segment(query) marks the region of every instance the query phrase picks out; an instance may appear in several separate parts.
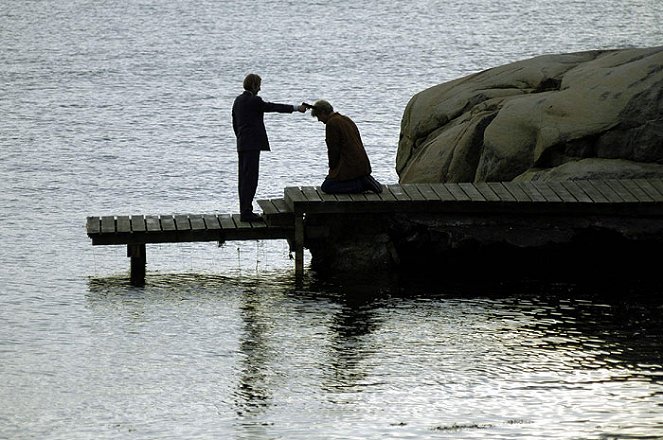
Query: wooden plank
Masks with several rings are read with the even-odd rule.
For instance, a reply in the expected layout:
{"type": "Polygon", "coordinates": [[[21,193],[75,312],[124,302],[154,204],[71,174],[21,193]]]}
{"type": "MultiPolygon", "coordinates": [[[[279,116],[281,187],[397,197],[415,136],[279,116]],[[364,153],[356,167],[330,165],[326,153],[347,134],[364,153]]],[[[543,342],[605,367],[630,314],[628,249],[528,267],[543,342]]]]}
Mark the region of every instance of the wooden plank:
{"type": "Polygon", "coordinates": [[[629,191],[627,190],[619,180],[615,179],[608,179],[603,181],[608,186],[626,202],[638,202],[637,198],[629,191]]]}
{"type": "Polygon", "coordinates": [[[630,180],[622,180],[621,182],[628,191],[636,198],[638,202],[649,202],[653,201],[651,197],[640,188],[634,181],[630,180]]]}
{"type": "Polygon", "coordinates": [[[605,197],[608,202],[613,203],[620,203],[624,201],[619,195],[618,193],[613,190],[610,186],[608,186],[606,182],[602,180],[586,180],[590,184],[605,197]]]}
{"type": "Polygon", "coordinates": [[[292,213],[293,211],[289,209],[284,199],[274,199],[272,201],[274,205],[277,209],[279,213],[292,213]]]}
{"type": "Polygon", "coordinates": [[[423,196],[425,200],[430,201],[437,201],[439,200],[439,196],[437,194],[433,189],[430,184],[416,184],[419,191],[423,196]]]}
{"type": "Polygon", "coordinates": [[[230,214],[222,214],[218,216],[222,229],[236,229],[236,226],[230,214]]]}
{"type": "Polygon", "coordinates": [[[480,191],[478,191],[472,183],[463,182],[458,184],[458,185],[464,192],[472,201],[484,202],[487,200],[483,196],[480,191]]]}
{"type": "Polygon", "coordinates": [[[371,192],[367,193],[365,193],[364,196],[367,201],[378,202],[382,200],[380,196],[380,194],[371,192]]]}
{"type": "Polygon", "coordinates": [[[161,227],[160,222],[158,216],[154,216],[150,215],[145,217],[145,221],[146,227],[147,232],[159,232],[161,231],[161,227]]]}
{"type": "Polygon", "coordinates": [[[321,202],[322,200],[317,191],[314,187],[306,186],[308,187],[302,187],[302,192],[307,199],[312,202],[321,202]]]}
{"type": "Polygon", "coordinates": [[[299,187],[288,187],[284,189],[284,198],[289,207],[293,208],[295,203],[303,203],[308,201],[305,195],[304,195],[299,187]]]}
{"type": "Polygon", "coordinates": [[[99,217],[87,217],[86,226],[86,231],[88,235],[93,234],[99,234],[101,231],[101,218],[99,217]]]}
{"type": "Polygon", "coordinates": [[[252,229],[252,223],[248,222],[245,222],[241,221],[241,217],[240,214],[234,214],[233,213],[232,218],[238,230],[247,229],[252,229]]]}
{"type": "Polygon", "coordinates": [[[101,233],[105,234],[108,233],[116,233],[115,220],[114,216],[105,216],[101,218],[101,233]]]}
{"type": "Polygon", "coordinates": [[[345,203],[352,202],[352,195],[348,194],[335,194],[336,197],[338,202],[343,202],[345,203]]]}
{"type": "Polygon", "coordinates": [[[405,193],[409,196],[412,201],[425,201],[426,199],[421,193],[418,188],[417,185],[413,184],[402,184],[401,187],[405,193]]]}
{"type": "Polygon", "coordinates": [[[187,231],[191,230],[191,228],[188,217],[187,215],[175,215],[175,219],[176,229],[179,231],[187,231]]]}
{"type": "Polygon", "coordinates": [[[593,200],[573,181],[568,180],[566,181],[562,181],[561,183],[566,190],[579,202],[586,203],[593,203],[593,200]]]}
{"type": "Polygon", "coordinates": [[[165,231],[175,231],[176,229],[175,221],[173,216],[171,215],[161,215],[160,217],[162,230],[165,231]]]}
{"type": "Polygon", "coordinates": [[[395,196],[389,190],[386,185],[383,185],[384,191],[378,195],[381,201],[386,202],[395,202],[396,200],[395,196]]]}
{"type": "Polygon", "coordinates": [[[508,192],[510,192],[517,202],[530,202],[531,198],[527,195],[517,183],[513,182],[502,182],[503,185],[508,192]]]}
{"type": "Polygon", "coordinates": [[[194,231],[206,230],[206,226],[203,218],[202,215],[198,214],[190,214],[189,216],[189,220],[191,225],[191,229],[194,231]]]}
{"type": "Polygon", "coordinates": [[[396,200],[401,201],[410,201],[410,200],[409,196],[408,196],[400,185],[390,184],[392,185],[386,185],[387,187],[387,191],[388,191],[393,195],[396,200]]]}
{"type": "Polygon", "coordinates": [[[451,194],[444,183],[433,183],[429,185],[433,191],[438,195],[438,200],[443,201],[456,201],[455,197],[451,194]]]}
{"type": "Polygon", "coordinates": [[[131,224],[131,228],[133,232],[145,232],[146,230],[145,220],[143,216],[139,216],[131,216],[130,219],[131,224]]]}
{"type": "Polygon", "coordinates": [[[500,201],[507,202],[513,202],[517,200],[506,188],[501,182],[487,182],[487,186],[497,195],[500,201]]]}
{"type": "Polygon", "coordinates": [[[316,187],[316,190],[320,198],[323,202],[333,202],[337,201],[337,199],[334,194],[328,194],[322,191],[320,187],[316,187]]]}
{"type": "Polygon", "coordinates": [[[648,179],[648,180],[653,187],[660,193],[658,194],[663,194],[663,179],[648,179]]]}
{"type": "Polygon", "coordinates": [[[494,192],[486,182],[478,182],[474,184],[475,188],[479,191],[486,201],[500,201],[500,197],[494,192]]]}
{"type": "Polygon", "coordinates": [[[456,201],[469,201],[471,200],[467,194],[463,191],[457,183],[445,183],[444,186],[456,201]]]}
{"type": "Polygon", "coordinates": [[[534,202],[545,202],[546,200],[544,196],[529,182],[512,182],[517,185],[518,185],[523,192],[534,202]]]}
{"type": "Polygon", "coordinates": [[[358,193],[360,194],[348,194],[352,202],[362,202],[366,201],[366,198],[364,194],[362,193],[358,193]]]}
{"type": "Polygon", "coordinates": [[[130,233],[131,231],[131,226],[130,217],[128,216],[118,216],[116,219],[116,231],[119,233],[130,233]]]}
{"type": "Polygon", "coordinates": [[[596,203],[604,203],[608,202],[607,198],[600,193],[591,183],[590,181],[586,180],[576,180],[575,183],[596,203]]]}
{"type": "Polygon", "coordinates": [[[268,216],[271,215],[275,215],[279,214],[279,210],[275,205],[273,200],[258,200],[258,203],[264,215],[268,216]]]}
{"type": "Polygon", "coordinates": [[[663,194],[659,193],[657,189],[646,179],[633,179],[634,183],[640,187],[653,201],[659,202],[663,201],[663,194]]]}
{"type": "Polygon", "coordinates": [[[573,203],[578,201],[562,184],[560,181],[552,181],[547,183],[549,187],[563,202],[568,203],[573,203]]]}
{"type": "Polygon", "coordinates": [[[541,182],[537,182],[533,181],[529,183],[544,197],[546,202],[561,202],[562,200],[552,189],[547,183],[541,182]]]}

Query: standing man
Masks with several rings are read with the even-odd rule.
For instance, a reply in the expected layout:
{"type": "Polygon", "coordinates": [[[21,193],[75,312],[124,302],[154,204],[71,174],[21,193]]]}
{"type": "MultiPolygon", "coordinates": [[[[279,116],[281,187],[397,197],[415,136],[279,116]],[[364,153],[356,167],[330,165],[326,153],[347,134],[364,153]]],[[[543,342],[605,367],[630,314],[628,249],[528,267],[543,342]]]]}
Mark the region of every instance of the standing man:
{"type": "Polygon", "coordinates": [[[261,88],[261,77],[255,74],[248,74],[243,82],[244,92],[235,99],[232,109],[232,117],[233,127],[237,140],[237,147],[239,159],[238,182],[241,221],[251,222],[261,220],[261,216],[253,213],[253,201],[258,185],[260,151],[271,151],[264,123],[264,112],[272,112],[291,113],[295,111],[306,112],[306,106],[302,105],[298,106],[265,102],[257,95],[261,88]]]}
{"type": "Polygon", "coordinates": [[[321,187],[322,192],[333,194],[372,192],[380,194],[383,190],[382,185],[370,175],[372,170],[357,126],[350,118],[335,112],[331,104],[324,100],[319,100],[313,105],[311,114],[321,122],[325,124],[326,142],[328,152],[329,172],[321,187]]]}

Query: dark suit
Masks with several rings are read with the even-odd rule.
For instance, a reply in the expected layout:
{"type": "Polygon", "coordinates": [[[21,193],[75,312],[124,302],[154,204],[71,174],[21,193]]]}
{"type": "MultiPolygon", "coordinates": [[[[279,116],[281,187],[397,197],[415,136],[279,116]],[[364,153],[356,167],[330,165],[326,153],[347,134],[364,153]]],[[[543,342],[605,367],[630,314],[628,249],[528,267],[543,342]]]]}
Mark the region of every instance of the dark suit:
{"type": "Polygon", "coordinates": [[[240,202],[240,214],[247,214],[253,211],[252,202],[256,192],[259,173],[259,159],[260,151],[269,151],[270,147],[264,123],[264,112],[274,112],[291,113],[295,110],[292,105],[281,104],[266,102],[260,97],[248,91],[245,91],[235,99],[232,109],[232,119],[233,127],[237,140],[237,148],[239,159],[238,187],[240,202]]]}

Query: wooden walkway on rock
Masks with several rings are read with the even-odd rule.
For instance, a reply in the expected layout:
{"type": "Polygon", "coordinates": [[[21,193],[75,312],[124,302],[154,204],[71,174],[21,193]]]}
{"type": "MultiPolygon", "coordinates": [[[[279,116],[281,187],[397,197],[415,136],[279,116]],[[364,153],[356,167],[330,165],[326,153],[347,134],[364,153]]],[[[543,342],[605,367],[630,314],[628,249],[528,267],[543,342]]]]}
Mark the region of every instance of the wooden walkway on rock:
{"type": "Polygon", "coordinates": [[[405,214],[428,213],[491,215],[506,213],[513,215],[550,214],[608,216],[612,215],[631,216],[663,216],[663,179],[635,179],[630,180],[590,180],[543,182],[500,182],[385,185],[382,194],[331,195],[323,193],[319,187],[286,187],[283,199],[259,200],[265,221],[248,223],[239,221],[239,215],[216,214],[106,216],[87,218],[87,233],[94,245],[127,245],[131,264],[131,279],[133,284],[143,284],[145,275],[145,244],[153,243],[279,239],[287,239],[295,252],[296,273],[302,273],[306,215],[345,214],[349,215],[401,213],[405,214]]]}

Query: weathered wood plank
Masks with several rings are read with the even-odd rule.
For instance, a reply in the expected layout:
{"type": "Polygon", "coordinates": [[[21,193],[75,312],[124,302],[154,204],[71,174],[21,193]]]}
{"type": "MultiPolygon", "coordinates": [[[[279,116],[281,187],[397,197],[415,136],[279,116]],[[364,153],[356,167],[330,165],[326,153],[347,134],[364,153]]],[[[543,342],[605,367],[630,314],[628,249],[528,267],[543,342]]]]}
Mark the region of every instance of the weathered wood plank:
{"type": "Polygon", "coordinates": [[[334,194],[328,194],[322,191],[321,187],[316,187],[316,192],[317,190],[318,195],[323,202],[333,202],[337,201],[337,199],[334,194]]]}
{"type": "Polygon", "coordinates": [[[396,201],[396,199],[389,189],[388,190],[387,185],[383,185],[383,192],[379,194],[378,195],[381,201],[383,202],[387,202],[391,203],[396,201]]]}
{"type": "Polygon", "coordinates": [[[302,187],[302,192],[309,202],[321,202],[322,200],[315,187],[305,186],[307,187],[302,187]]]}
{"type": "Polygon", "coordinates": [[[544,198],[546,202],[551,202],[555,203],[557,202],[561,202],[562,200],[548,184],[541,182],[536,182],[532,181],[534,182],[529,182],[531,186],[539,192],[544,198]]]}
{"type": "Polygon", "coordinates": [[[495,201],[500,201],[500,197],[494,192],[486,182],[478,182],[474,184],[475,188],[479,191],[486,201],[497,202],[495,201]]]}
{"type": "Polygon", "coordinates": [[[206,229],[211,230],[217,230],[221,229],[221,226],[219,222],[218,216],[213,214],[206,214],[202,216],[204,221],[206,229]]]}
{"type": "Polygon", "coordinates": [[[378,202],[382,200],[380,196],[380,194],[371,192],[367,193],[365,193],[364,196],[367,201],[378,202]]]}
{"type": "Polygon", "coordinates": [[[418,188],[418,185],[412,184],[402,184],[401,186],[403,190],[409,197],[412,201],[425,201],[426,199],[421,193],[418,188]]]}
{"type": "Polygon", "coordinates": [[[262,210],[263,214],[268,216],[271,215],[275,215],[279,214],[279,209],[275,206],[274,201],[275,200],[258,200],[259,205],[262,210]]]}
{"type": "Polygon", "coordinates": [[[417,184],[417,187],[420,193],[421,193],[425,200],[430,201],[435,201],[439,200],[439,197],[435,192],[430,185],[431,184],[417,184]]]}
{"type": "Polygon", "coordinates": [[[191,229],[188,216],[186,215],[175,215],[175,219],[176,229],[179,231],[190,231],[191,229]]]}
{"type": "Polygon", "coordinates": [[[279,213],[292,213],[292,210],[289,209],[284,199],[274,199],[272,201],[274,205],[277,209],[279,213]]]}
{"type": "Polygon", "coordinates": [[[295,203],[304,203],[308,201],[305,195],[304,195],[299,187],[287,187],[284,191],[284,198],[289,207],[293,208],[295,203]]]}
{"type": "Polygon", "coordinates": [[[589,180],[578,180],[574,182],[596,203],[605,203],[609,201],[602,195],[592,184],[589,180]]]}
{"type": "Polygon", "coordinates": [[[336,197],[338,202],[346,202],[344,203],[352,202],[352,195],[348,194],[335,194],[336,197]]]}
{"type": "Polygon", "coordinates": [[[236,226],[233,220],[231,215],[227,214],[222,214],[220,215],[219,216],[219,220],[223,229],[230,229],[228,230],[236,229],[236,226]]]}
{"type": "Polygon", "coordinates": [[[659,194],[663,194],[663,179],[649,179],[649,181],[652,185],[655,189],[656,188],[659,193],[659,194]]]}
{"type": "Polygon", "coordinates": [[[636,199],[640,202],[649,202],[653,201],[651,197],[637,185],[634,181],[630,180],[622,180],[621,182],[627,190],[633,194],[636,199]]]}
{"type": "Polygon", "coordinates": [[[162,230],[165,231],[176,231],[176,227],[174,217],[171,215],[161,215],[160,217],[162,230]]]}
{"type": "Polygon", "coordinates": [[[445,183],[444,186],[456,201],[470,201],[470,198],[462,189],[457,183],[445,183]]]}
{"type": "Polygon", "coordinates": [[[161,231],[161,227],[160,222],[158,216],[149,215],[145,217],[145,221],[146,227],[147,232],[159,232],[161,231]]]}
{"type": "Polygon", "coordinates": [[[507,190],[501,182],[487,182],[488,187],[498,196],[500,201],[507,202],[515,202],[516,198],[507,190]]]}
{"type": "Polygon", "coordinates": [[[130,219],[131,226],[132,232],[145,232],[146,228],[144,216],[140,215],[138,216],[131,216],[130,219]]]}
{"type": "Polygon", "coordinates": [[[252,223],[248,222],[245,222],[241,221],[241,217],[240,214],[234,214],[233,213],[232,218],[238,230],[247,229],[252,229],[252,223]]]}
{"type": "Polygon", "coordinates": [[[638,200],[633,194],[624,187],[620,180],[614,179],[608,179],[603,181],[608,186],[626,202],[637,202],[638,200]]]}
{"type": "Polygon", "coordinates": [[[658,202],[663,201],[663,194],[659,193],[657,189],[647,180],[643,179],[633,179],[634,183],[640,187],[652,200],[658,202]]]}
{"type": "Polygon", "coordinates": [[[573,181],[568,180],[560,182],[563,187],[579,202],[586,203],[593,203],[593,200],[573,181]]]}
{"type": "Polygon", "coordinates": [[[503,185],[511,194],[516,200],[518,202],[531,202],[531,199],[522,189],[516,182],[502,182],[503,185]]]}
{"type": "Polygon", "coordinates": [[[618,193],[613,190],[610,186],[608,186],[606,182],[602,180],[586,180],[591,185],[604,196],[607,201],[611,203],[618,203],[623,202],[623,200],[618,193]]]}
{"type": "Polygon", "coordinates": [[[117,216],[116,219],[116,232],[119,233],[130,233],[132,232],[131,227],[130,217],[125,215],[123,216],[117,216]]]}
{"type": "Polygon", "coordinates": [[[349,194],[350,198],[353,202],[361,202],[366,201],[366,199],[365,195],[360,193],[361,194],[349,194]]]}
{"type": "Polygon", "coordinates": [[[484,202],[487,201],[480,192],[476,188],[472,183],[463,182],[458,184],[461,190],[469,197],[471,201],[484,202]]]}
{"type": "Polygon", "coordinates": [[[97,234],[101,233],[101,218],[97,216],[95,217],[87,217],[86,226],[86,231],[88,235],[93,234],[97,234]]]}
{"type": "Polygon", "coordinates": [[[397,201],[410,201],[410,199],[401,186],[401,185],[392,184],[390,185],[386,185],[387,187],[387,191],[389,191],[394,197],[397,201]]]}
{"type": "Polygon", "coordinates": [[[105,216],[101,218],[101,233],[114,233],[116,232],[115,223],[115,217],[113,216],[105,216]]]}
{"type": "Polygon", "coordinates": [[[528,182],[512,182],[517,185],[518,185],[523,192],[534,202],[545,202],[546,200],[544,196],[538,191],[537,191],[535,187],[528,182]]]}
{"type": "Polygon", "coordinates": [[[578,201],[562,184],[560,181],[552,181],[546,183],[552,191],[565,203],[574,203],[578,201]]]}
{"type": "Polygon", "coordinates": [[[195,214],[190,214],[189,216],[189,220],[191,225],[191,229],[194,231],[198,231],[205,230],[206,226],[203,218],[202,215],[198,214],[194,215],[195,214]]]}

